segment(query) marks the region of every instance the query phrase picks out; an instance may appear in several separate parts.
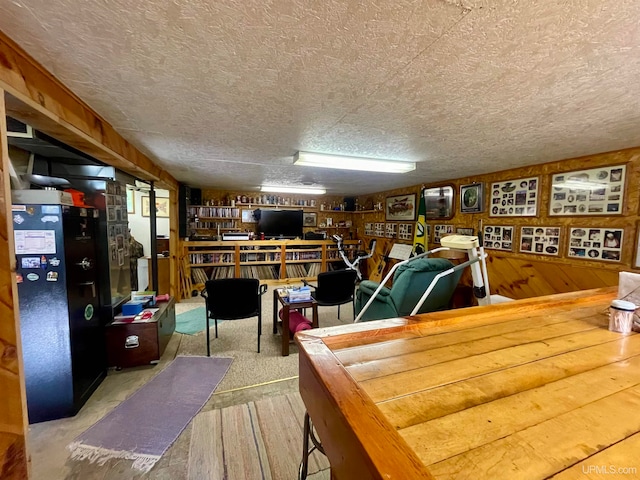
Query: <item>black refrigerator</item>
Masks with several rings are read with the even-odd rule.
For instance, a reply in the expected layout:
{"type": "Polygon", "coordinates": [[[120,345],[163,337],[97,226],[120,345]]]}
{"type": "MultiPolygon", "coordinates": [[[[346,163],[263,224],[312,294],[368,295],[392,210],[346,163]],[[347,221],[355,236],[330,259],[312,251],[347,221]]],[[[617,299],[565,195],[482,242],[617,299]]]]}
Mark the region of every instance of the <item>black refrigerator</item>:
{"type": "Polygon", "coordinates": [[[43,198],[44,203],[18,203],[15,196],[12,212],[17,263],[16,270],[19,297],[20,321],[29,423],[35,423],[75,415],[106,376],[106,355],[103,324],[100,319],[99,284],[97,257],[98,210],[55,204],[56,198],[62,192],[48,191],[30,191],[29,198],[43,198]]]}

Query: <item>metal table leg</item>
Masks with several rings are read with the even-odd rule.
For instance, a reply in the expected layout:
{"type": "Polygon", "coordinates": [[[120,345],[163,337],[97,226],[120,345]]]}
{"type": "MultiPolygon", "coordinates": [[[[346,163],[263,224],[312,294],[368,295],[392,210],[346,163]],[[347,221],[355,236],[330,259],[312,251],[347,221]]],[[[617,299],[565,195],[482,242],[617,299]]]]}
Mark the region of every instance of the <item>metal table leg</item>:
{"type": "Polygon", "coordinates": [[[299,471],[298,480],[304,480],[307,478],[309,457],[316,449],[324,455],[325,453],[320,441],[315,435],[312,423],[310,419],[309,414],[305,412],[304,422],[303,443],[303,451],[302,460],[299,467],[299,471]],[[309,439],[313,445],[309,450],[309,439]]]}

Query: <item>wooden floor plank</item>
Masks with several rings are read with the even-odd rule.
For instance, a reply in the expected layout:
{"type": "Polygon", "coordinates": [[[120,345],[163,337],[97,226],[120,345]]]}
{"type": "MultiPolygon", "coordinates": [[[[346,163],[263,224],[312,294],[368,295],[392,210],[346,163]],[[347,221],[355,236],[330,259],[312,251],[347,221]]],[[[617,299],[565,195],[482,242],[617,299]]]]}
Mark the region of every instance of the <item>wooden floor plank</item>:
{"type": "Polygon", "coordinates": [[[603,480],[619,478],[640,478],[640,457],[638,453],[640,450],[640,434],[635,434],[614,445],[587,458],[569,468],[549,478],[556,480],[603,480]]]}
{"type": "Polygon", "coordinates": [[[301,457],[302,443],[302,430],[289,401],[285,395],[275,397],[268,397],[255,403],[259,423],[266,447],[271,473],[274,478],[296,478],[301,457]]]}
{"type": "Polygon", "coordinates": [[[405,396],[378,403],[378,407],[398,430],[403,428],[456,412],[522,391],[542,386],[566,377],[588,371],[618,361],[640,355],[640,335],[628,337],[623,337],[616,341],[579,350],[562,355],[544,359],[451,384],[426,390],[415,395],[405,396]]]}
{"type": "Polygon", "coordinates": [[[640,430],[640,386],[636,386],[584,406],[503,438],[429,466],[429,470],[436,478],[464,480],[507,478],[511,480],[530,480],[536,478],[546,478],[627,438],[640,430]],[[577,439],[575,432],[582,432],[577,439]]]}
{"type": "MultiPolygon", "coordinates": [[[[500,323],[469,328],[461,331],[453,329],[420,337],[415,335],[407,335],[400,339],[338,350],[335,354],[344,366],[365,363],[369,361],[387,358],[392,356],[420,352],[426,350],[480,339],[529,329],[534,325],[539,328],[554,324],[566,322],[567,318],[563,311],[553,315],[542,313],[523,319],[505,321],[500,323]]],[[[581,319],[594,325],[605,325],[609,318],[604,315],[600,315],[599,308],[589,307],[577,310],[575,319],[581,319]]]]}
{"type": "Polygon", "coordinates": [[[378,402],[414,393],[438,386],[447,384],[478,376],[553,356],[621,339],[621,334],[602,329],[596,329],[530,344],[514,346],[505,349],[436,364],[426,367],[414,369],[365,381],[359,383],[374,402],[378,402]]]}
{"type": "Polygon", "coordinates": [[[588,372],[565,378],[538,388],[525,391],[449,415],[403,429],[399,432],[425,463],[432,464],[481,446],[554,418],[624,390],[640,385],[640,356],[626,361],[628,368],[622,368],[617,363],[604,366],[588,372]]]}
{"type": "Polygon", "coordinates": [[[224,478],[224,464],[222,444],[222,435],[221,410],[212,410],[197,415],[193,421],[188,462],[188,480],[219,479],[224,478]]]}
{"type": "MultiPolygon", "coordinates": [[[[363,381],[392,374],[396,372],[406,371],[410,368],[418,368],[503,349],[515,346],[547,341],[570,334],[592,330],[599,327],[593,322],[579,320],[572,320],[544,326],[538,326],[518,331],[509,330],[482,338],[468,340],[458,343],[453,343],[455,336],[448,337],[448,341],[452,344],[411,353],[391,356],[399,350],[404,350],[400,344],[397,348],[389,348],[388,357],[366,362],[356,363],[347,368],[350,374],[358,381],[363,381]]],[[[532,322],[529,327],[536,323],[532,322]]]]}
{"type": "Polygon", "coordinates": [[[224,455],[226,470],[226,479],[231,480],[254,480],[271,479],[271,475],[266,454],[260,447],[259,443],[260,437],[259,427],[253,416],[251,404],[243,404],[222,409],[222,428],[224,455]]]}

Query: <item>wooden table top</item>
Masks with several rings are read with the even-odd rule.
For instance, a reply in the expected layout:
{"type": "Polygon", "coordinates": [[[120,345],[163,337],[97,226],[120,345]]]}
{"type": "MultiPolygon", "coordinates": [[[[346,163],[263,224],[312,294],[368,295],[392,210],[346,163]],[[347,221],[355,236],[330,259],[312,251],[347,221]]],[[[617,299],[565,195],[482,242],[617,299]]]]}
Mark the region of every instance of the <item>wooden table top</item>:
{"type": "Polygon", "coordinates": [[[616,296],[617,288],[606,288],[517,301],[485,307],[478,307],[301,332],[295,336],[300,348],[300,392],[331,463],[333,478],[527,479],[619,478],[602,469],[619,468],[620,478],[640,478],[640,334],[624,335],[608,331],[607,307],[616,296]]]}

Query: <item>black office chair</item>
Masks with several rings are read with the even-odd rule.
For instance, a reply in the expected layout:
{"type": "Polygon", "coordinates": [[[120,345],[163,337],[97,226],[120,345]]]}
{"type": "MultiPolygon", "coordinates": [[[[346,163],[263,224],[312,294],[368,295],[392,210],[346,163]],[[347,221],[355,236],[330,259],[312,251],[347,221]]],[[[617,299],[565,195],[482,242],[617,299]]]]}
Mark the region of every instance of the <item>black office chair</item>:
{"type": "Polygon", "coordinates": [[[357,271],[350,269],[345,269],[320,273],[317,278],[317,286],[310,284],[305,280],[302,282],[313,289],[310,295],[315,299],[319,306],[338,306],[338,320],[340,317],[340,305],[351,302],[353,307],[354,317],[355,319],[355,310],[354,295],[355,285],[357,278],[357,271]]]}
{"type": "Polygon", "coordinates": [[[267,290],[267,285],[260,285],[259,280],[250,278],[232,278],[211,280],[205,282],[205,288],[200,292],[206,301],[206,326],[207,356],[210,356],[210,319],[214,319],[215,327],[215,337],[218,338],[218,329],[217,320],[228,320],[248,318],[258,316],[258,354],[260,350],[260,338],[262,330],[262,318],[261,297],[267,290]]]}

